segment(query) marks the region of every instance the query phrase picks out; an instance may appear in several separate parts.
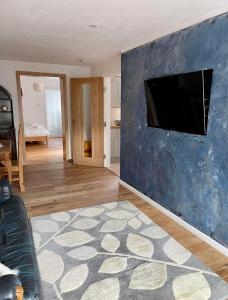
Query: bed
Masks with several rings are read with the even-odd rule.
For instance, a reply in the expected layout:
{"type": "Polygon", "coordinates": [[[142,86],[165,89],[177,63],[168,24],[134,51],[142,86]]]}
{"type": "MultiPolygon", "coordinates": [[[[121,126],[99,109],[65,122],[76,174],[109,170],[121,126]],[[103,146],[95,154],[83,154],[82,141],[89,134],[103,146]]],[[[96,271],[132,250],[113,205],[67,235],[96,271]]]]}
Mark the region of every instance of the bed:
{"type": "Polygon", "coordinates": [[[42,142],[47,144],[48,142],[48,137],[50,133],[49,132],[43,125],[39,124],[33,124],[31,125],[25,125],[24,132],[24,136],[25,142],[42,142]]]}

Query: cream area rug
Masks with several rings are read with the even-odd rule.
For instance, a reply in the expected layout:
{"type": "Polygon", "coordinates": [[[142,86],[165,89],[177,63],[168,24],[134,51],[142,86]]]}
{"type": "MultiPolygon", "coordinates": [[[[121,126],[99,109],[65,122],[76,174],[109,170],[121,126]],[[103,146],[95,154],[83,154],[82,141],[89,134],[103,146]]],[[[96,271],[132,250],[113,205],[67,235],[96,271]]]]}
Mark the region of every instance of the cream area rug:
{"type": "Polygon", "coordinates": [[[120,201],[101,205],[36,217],[31,220],[45,299],[100,300],[150,300],[209,300],[223,300],[228,299],[228,284],[196,258],[137,208],[127,201],[120,201]]]}

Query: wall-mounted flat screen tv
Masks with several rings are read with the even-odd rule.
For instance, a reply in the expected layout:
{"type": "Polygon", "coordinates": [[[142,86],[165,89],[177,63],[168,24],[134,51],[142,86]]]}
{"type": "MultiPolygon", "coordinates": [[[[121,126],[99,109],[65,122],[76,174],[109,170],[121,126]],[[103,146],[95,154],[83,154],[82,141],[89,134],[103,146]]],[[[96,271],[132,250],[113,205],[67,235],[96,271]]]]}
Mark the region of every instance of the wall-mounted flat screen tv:
{"type": "Polygon", "coordinates": [[[213,69],[208,69],[195,72],[179,74],[175,75],[145,80],[145,92],[147,104],[147,123],[149,127],[153,127],[201,135],[206,135],[207,131],[208,115],[210,103],[210,99],[213,69]]]}

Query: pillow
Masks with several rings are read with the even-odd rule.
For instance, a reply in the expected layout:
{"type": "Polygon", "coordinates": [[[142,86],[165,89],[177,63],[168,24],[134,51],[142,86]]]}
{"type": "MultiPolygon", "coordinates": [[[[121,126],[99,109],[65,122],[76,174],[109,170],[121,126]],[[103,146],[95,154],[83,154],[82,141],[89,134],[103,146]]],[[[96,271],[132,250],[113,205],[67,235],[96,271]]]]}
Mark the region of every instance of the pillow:
{"type": "Polygon", "coordinates": [[[42,125],[37,123],[33,123],[31,127],[34,128],[38,128],[36,129],[40,128],[44,128],[43,127],[42,125]]]}

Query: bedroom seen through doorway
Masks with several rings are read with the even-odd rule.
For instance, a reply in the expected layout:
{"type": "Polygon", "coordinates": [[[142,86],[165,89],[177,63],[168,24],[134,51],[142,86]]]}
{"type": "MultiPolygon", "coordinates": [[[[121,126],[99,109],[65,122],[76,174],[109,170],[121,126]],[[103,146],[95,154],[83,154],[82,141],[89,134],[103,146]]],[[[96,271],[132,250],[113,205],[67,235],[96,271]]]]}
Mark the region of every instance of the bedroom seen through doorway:
{"type": "Polygon", "coordinates": [[[47,163],[50,161],[63,161],[63,141],[61,97],[60,77],[33,76],[23,75],[20,77],[21,91],[22,109],[23,113],[24,135],[26,160],[26,164],[38,164],[47,163]]]}

